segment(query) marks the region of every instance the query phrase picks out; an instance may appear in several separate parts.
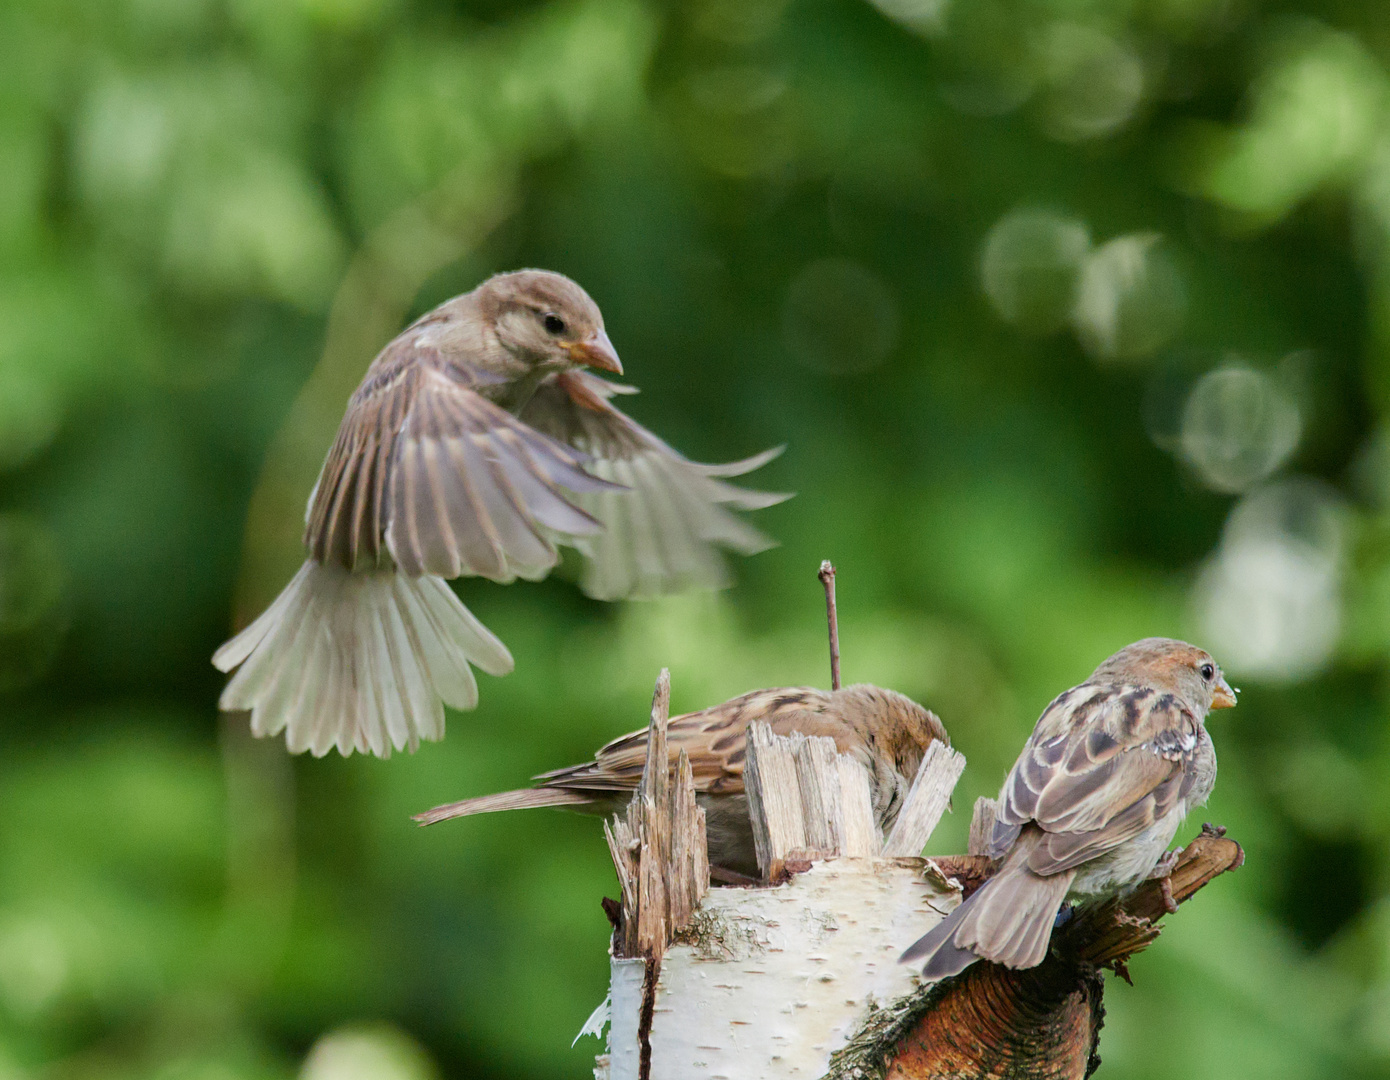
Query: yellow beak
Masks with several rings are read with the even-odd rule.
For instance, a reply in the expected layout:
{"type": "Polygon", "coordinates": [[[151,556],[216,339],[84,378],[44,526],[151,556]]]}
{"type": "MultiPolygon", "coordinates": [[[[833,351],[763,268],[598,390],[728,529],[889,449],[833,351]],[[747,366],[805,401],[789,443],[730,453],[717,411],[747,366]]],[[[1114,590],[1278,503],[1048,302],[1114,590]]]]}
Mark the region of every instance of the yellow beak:
{"type": "Polygon", "coordinates": [[[1234,707],[1237,703],[1236,691],[1230,686],[1223,675],[1218,678],[1213,694],[1211,708],[1216,709],[1234,707]]]}
{"type": "Polygon", "coordinates": [[[624,372],[615,349],[604,330],[599,329],[586,340],[569,345],[566,350],[573,361],[579,364],[620,375],[624,372]]]}

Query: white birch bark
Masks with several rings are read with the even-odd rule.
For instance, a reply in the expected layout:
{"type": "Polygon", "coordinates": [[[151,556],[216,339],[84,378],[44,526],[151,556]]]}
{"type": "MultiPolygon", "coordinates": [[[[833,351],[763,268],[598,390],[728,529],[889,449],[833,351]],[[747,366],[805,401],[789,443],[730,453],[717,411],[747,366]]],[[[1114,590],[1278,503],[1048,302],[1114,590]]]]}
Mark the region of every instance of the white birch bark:
{"type": "MultiPolygon", "coordinates": [[[[926,861],[916,857],[943,813],[965,759],[945,746],[926,755],[887,844],[881,839],[869,808],[869,775],[848,756],[837,756],[830,740],[772,736],[764,724],[751,727],[746,782],[760,865],[775,881],[792,866],[802,870],[776,886],[712,889],[691,906],[689,919],[673,914],[664,949],[630,946],[635,935],[616,933],[612,963],[609,1051],[596,1062],[598,1080],[748,1080],[821,1077],[832,1057],[865,1022],[871,1009],[907,995],[920,984],[914,968],[897,963],[900,952],[958,905],[961,892],[926,861]],[[648,994],[653,994],[651,1027],[644,1032],[641,1017],[648,994]],[[643,1041],[650,1050],[650,1070],[641,1071],[643,1041]],[[646,985],[651,971],[658,972],[654,989],[646,985]]],[[[648,842],[633,867],[626,820],[616,817],[610,836],[623,885],[658,873],[660,867],[646,863],[648,842]]],[[[654,711],[652,733],[665,719],[654,711]]],[[[648,925],[640,906],[631,916],[648,925]]]]}
{"type": "MultiPolygon", "coordinates": [[[[768,889],[713,889],[700,907],[693,944],[671,944],[662,958],[650,1042],[653,1080],[816,1078],[825,1074],[831,1057],[865,1021],[871,1003],[884,1004],[912,991],[919,983],[914,968],[897,963],[902,949],[936,923],[958,903],[960,894],[916,859],[836,859],[820,862],[783,885],[768,889]]],[[[613,959],[608,1064],[595,1072],[608,1080],[639,1080],[638,1022],[644,991],[644,959],[613,959]]]]}

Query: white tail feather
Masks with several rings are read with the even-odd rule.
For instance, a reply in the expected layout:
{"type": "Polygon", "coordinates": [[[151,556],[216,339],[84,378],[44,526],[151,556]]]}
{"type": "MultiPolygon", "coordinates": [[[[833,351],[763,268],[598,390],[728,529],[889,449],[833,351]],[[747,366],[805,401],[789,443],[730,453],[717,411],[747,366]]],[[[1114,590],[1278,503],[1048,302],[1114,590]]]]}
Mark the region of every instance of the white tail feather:
{"type": "Polygon", "coordinates": [[[218,703],[223,710],[250,710],[252,732],[260,737],[285,733],[288,750],[322,756],[335,746],[345,756],[356,750],[387,758],[393,749],[416,749],[420,741],[436,741],[444,736],[444,704],[464,710],[477,705],[477,687],[470,664],[494,676],[509,673],[514,663],[506,647],[469,612],[443,580],[430,576],[411,578],[389,569],[353,574],[339,567],[307,561],[265,613],[215,652],[212,662],[225,673],[237,667],[218,703]]]}

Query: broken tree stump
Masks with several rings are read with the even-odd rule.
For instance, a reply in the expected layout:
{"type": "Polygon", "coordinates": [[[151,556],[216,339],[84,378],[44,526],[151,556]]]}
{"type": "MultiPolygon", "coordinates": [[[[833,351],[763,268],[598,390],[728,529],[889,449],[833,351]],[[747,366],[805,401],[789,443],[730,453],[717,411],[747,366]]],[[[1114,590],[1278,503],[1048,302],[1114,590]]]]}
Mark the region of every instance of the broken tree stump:
{"type": "MultiPolygon", "coordinates": [[[[607,829],[623,892],[612,941],[609,1052],[598,1059],[595,1075],[610,1080],[679,1080],[686,1077],[819,1077],[876,1003],[901,997],[917,985],[916,973],[897,962],[904,943],[945,916],[959,892],[920,857],[888,857],[872,809],[870,777],[858,762],[837,752],[833,739],[773,735],[765,724],[750,725],[745,782],[762,879],[759,888],[719,888],[699,895],[673,854],[687,844],[703,848],[703,818],[698,839],[681,840],[684,827],[661,803],[679,804],[689,782],[681,768],[672,783],[654,776],[665,772],[666,672],[661,673],[653,710],[646,772],[631,805],[607,829]],[[668,842],[649,834],[670,820],[675,838],[668,842]],[[677,894],[691,898],[687,916],[678,913],[677,894]]],[[[963,756],[938,742],[931,747],[890,837],[898,851],[919,851],[939,819],[965,763],[963,756]]]]}
{"type": "MultiPolygon", "coordinates": [[[[1017,972],[981,961],[953,979],[927,984],[897,957],[995,872],[982,846],[995,810],[992,799],[978,800],[967,855],[930,859],[917,857],[946,808],[965,759],[944,744],[932,745],[886,841],[874,821],[869,774],[828,739],[772,735],[765,725],[750,725],[745,780],[762,881],[749,887],[710,889],[703,811],[697,805],[688,759],[667,768],[668,674],[663,671],[654,696],[647,761],[640,787],[626,810],[605,827],[622,890],[621,902],[604,904],[613,922],[608,1052],[596,1059],[596,1080],[653,1080],[795,1078],[838,1080],[1081,1080],[1096,1069],[1106,967],[1128,979],[1127,960],[1155,940],[1167,909],[1159,882],[1149,882],[1126,896],[1080,911],[1054,933],[1050,956],[1037,968],[1017,972]]],[[[1171,875],[1171,895],[1180,902],[1244,859],[1240,846],[1208,825],[1182,852],[1171,875]]],[[[584,1030],[597,1034],[602,1007],[584,1030]]]]}

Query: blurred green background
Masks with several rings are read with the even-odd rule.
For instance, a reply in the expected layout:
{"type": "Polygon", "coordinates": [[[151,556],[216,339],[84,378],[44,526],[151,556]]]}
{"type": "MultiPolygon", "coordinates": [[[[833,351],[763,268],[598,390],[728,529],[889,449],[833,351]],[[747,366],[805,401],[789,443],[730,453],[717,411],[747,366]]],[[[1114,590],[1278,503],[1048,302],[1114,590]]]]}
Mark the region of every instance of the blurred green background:
{"type": "Polygon", "coordinates": [[[1042,706],[1123,643],[1152,633],[1189,637],[1214,651],[1245,695],[1212,722],[1222,773],[1208,812],[1247,846],[1248,866],[1208,888],[1107,996],[1102,1076],[1131,1077],[1390,1077],[1390,23],[1382,0],[533,0],[5,0],[0,5],[0,1079],[586,1077],[598,1042],[569,1043],[605,991],[607,926],[597,902],[616,888],[597,824],[556,812],[491,817],[417,830],[407,816],[439,802],[519,784],[643,723],[655,673],[670,665],[677,709],[701,708],[754,687],[827,682],[818,561],[838,563],[845,676],[903,690],[937,710],[971,763],[932,851],[962,850],[973,797],[993,792],[1042,706]],[[493,272],[525,264],[569,272],[598,299],[639,396],[631,411],[692,457],[726,461],[784,441],[789,451],[755,479],[800,495],[756,518],[783,546],[739,564],[731,592],[611,607],[586,600],[569,582],[460,585],[462,596],[517,656],[514,676],[484,682],[477,712],[451,716],[448,741],[388,760],[293,759],[217,714],[212,649],[290,576],[305,497],[350,391],[374,353],[409,318],[493,272]]]}

